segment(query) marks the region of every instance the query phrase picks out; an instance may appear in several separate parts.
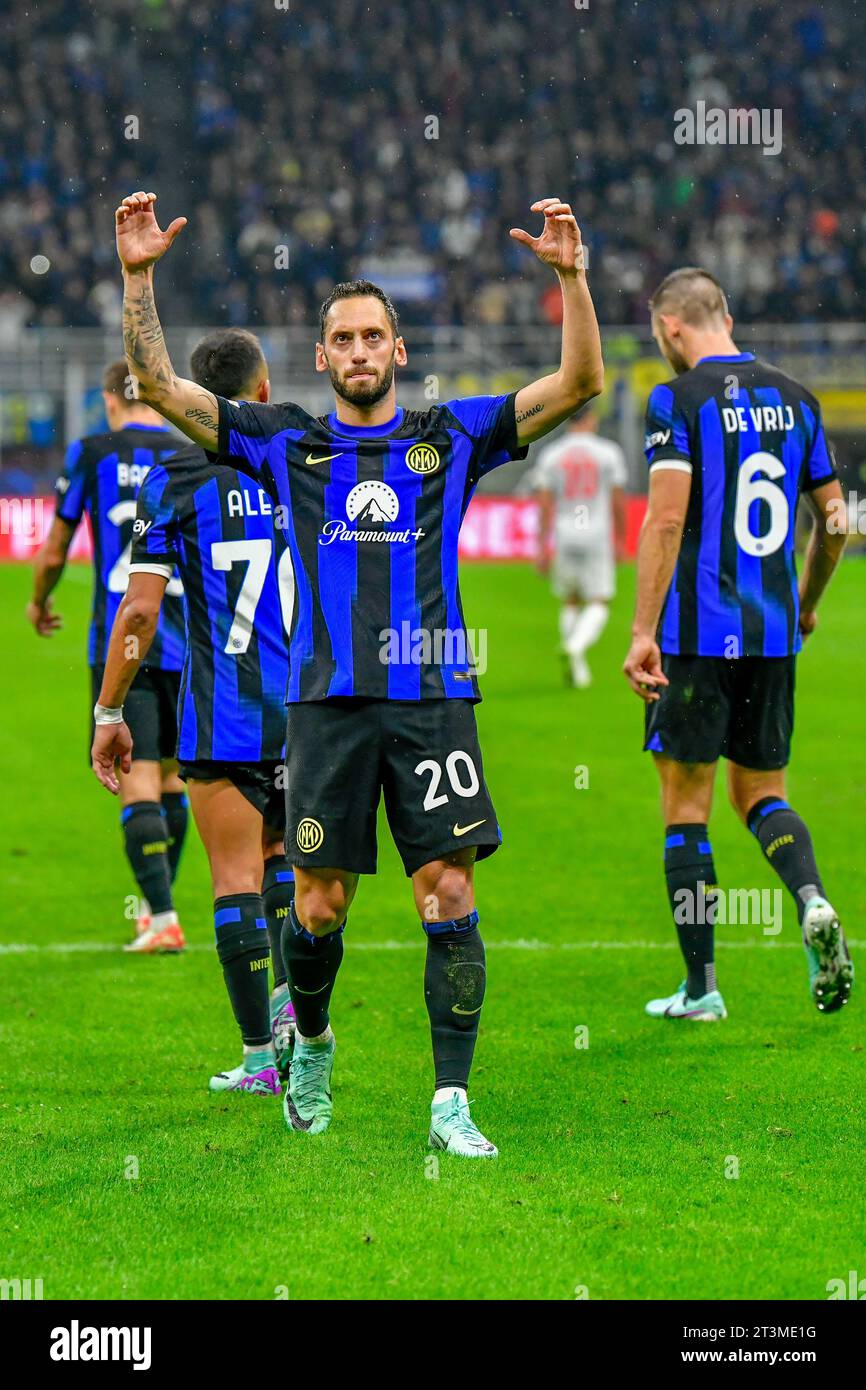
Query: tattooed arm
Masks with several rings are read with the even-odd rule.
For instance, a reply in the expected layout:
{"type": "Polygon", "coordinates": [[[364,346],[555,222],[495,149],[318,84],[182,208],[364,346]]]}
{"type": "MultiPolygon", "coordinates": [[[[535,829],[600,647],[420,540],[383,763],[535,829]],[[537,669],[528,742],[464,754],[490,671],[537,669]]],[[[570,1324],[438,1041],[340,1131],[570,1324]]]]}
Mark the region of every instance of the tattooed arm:
{"type": "Polygon", "coordinates": [[[554,199],[545,199],[533,204],[532,211],[544,213],[545,225],[540,237],[534,238],[521,229],[511,229],[512,238],[530,247],[542,262],[555,269],[562,290],[563,308],[561,363],[557,371],[521,389],[517,394],[515,404],[518,442],[526,444],[544,435],[603,390],[604,371],[599,330],[586,278],[580,232],[569,205],[554,199]]]}
{"type": "Polygon", "coordinates": [[[136,380],[139,399],[154,408],[196,443],[214,451],[218,442],[218,404],[214,395],[195,383],[176,376],[169,357],[155,304],[153,288],[153,265],[165,252],[186,223],[186,218],[177,218],[164,233],[158,226],[153,209],[155,195],[141,192],[125,198],[116,212],[116,239],[124,277],[123,322],[124,348],[131,375],[136,380]]]}

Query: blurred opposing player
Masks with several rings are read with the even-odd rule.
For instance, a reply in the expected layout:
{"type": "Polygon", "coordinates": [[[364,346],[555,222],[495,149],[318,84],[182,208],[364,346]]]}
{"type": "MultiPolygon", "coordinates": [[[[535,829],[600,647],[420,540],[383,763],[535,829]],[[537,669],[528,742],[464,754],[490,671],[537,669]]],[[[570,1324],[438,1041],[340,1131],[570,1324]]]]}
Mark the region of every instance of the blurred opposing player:
{"type": "Polygon", "coordinates": [[[646,1005],[651,1016],[711,1020],[727,1016],[716,982],[713,949],[716,877],[708,829],[717,759],[727,757],[729,800],[794,898],[807,955],[811,993],[818,1010],[829,1014],[848,1002],[854,974],[837,914],[827,899],[807,826],[786,800],[785,774],[793,727],[796,654],[816,624],[816,607],[845,547],[842,493],[826,443],[818,402],[806,389],[751,353],[738,352],[722,287],[708,271],[686,267],[667,276],[650,302],[654,337],[678,378],[653,390],[648,403],[646,449],[650,472],[648,509],[639,544],[637,598],[632,642],[623,673],[647,705],[645,749],[652,752],[660,775],[665,826],[664,864],[668,891],[688,974],[680,990],[646,1005]],[[798,587],[794,549],[797,506],[802,494],[816,519],[798,587]]]}
{"type": "Polygon", "coordinates": [[[237,404],[174,376],[153,300],[152,268],[185,223],[177,218],[163,234],[155,221],[152,193],[127,197],[116,213],[118,251],[124,268],[124,345],[145,398],[203,447],[240,460],[276,498],[285,514],[297,588],[290,646],[287,829],[298,889],[283,944],[298,1031],[283,1112],[291,1129],[316,1135],[329,1126],[332,1110],[330,1083],[335,1048],[328,1006],[342,956],[342,933],[360,874],[376,871],[376,811],[383,791],[388,817],[427,937],[425,986],[436,1073],[429,1142],[472,1159],[497,1156],[471,1118],[466,1093],[485,987],[485,957],[474,899],[474,862],[496,850],[501,838],[483,772],[473,706],[479,694],[462,615],[457,574],[457,539],[463,515],[478,479],[560,423],[602,388],[603,369],[597,325],[584,273],[579,229],[568,205],[549,198],[532,205],[545,224],[539,238],[517,228],[511,233],[557,273],[564,301],[560,370],[513,394],[454,400],[420,412],[397,407],[395,370],[408,360],[393,306],[381,289],[365,281],[337,286],[322,306],[316,367],[329,375],[336,397],[334,412],[316,420],[297,405],[237,404]]]}
{"type": "MultiPolygon", "coordinates": [[[[290,621],[295,586],[283,531],[274,527],[274,508],[263,488],[227,465],[212,466],[201,450],[189,445],[150,470],[139,494],[128,589],[115,620],[100,694],[92,766],[103,785],[117,792],[116,759],[126,766],[135,742],[123,718],[123,703],[156,632],[167,587],[176,566],[184,582],[187,642],[178,718],[180,771],[188,785],[194,818],[208,855],[213,883],[216,946],[243,1047],[243,1063],[211,1078],[210,1090],[279,1095],[278,1063],[287,1072],[293,1020],[279,940],[293,897],[293,872],[285,855],[284,748],[288,651],[282,611],[290,621]],[[275,982],[269,1008],[267,964],[269,945],[275,982]]],[[[211,333],[193,350],[191,374],[202,386],[228,396],[267,402],[269,392],[268,369],[258,339],[241,329],[211,333]]]]}
{"type": "Polygon", "coordinates": [[[624,453],[617,444],[597,434],[598,412],[591,404],[570,421],[565,435],[541,450],[533,471],[533,485],[539,494],[539,569],[547,573],[552,552],[552,589],[562,605],[560,612],[560,638],[572,685],[586,689],[592,682],[586,653],[604,631],[616,586],[616,562],[624,556],[626,511],[625,488],[627,477],[624,453]]]}
{"type": "MultiPolygon", "coordinates": [[[[56,484],[57,505],[51,528],[35,559],[33,595],[26,614],[39,635],[50,636],[62,621],[52,610],[50,595],[62,577],[72,539],[86,510],[89,518],[93,544],[94,586],[88,650],[92,703],[99,693],[111,626],[127,586],[137,493],[150,467],[177,449],[177,439],[166,427],[161,416],[133,396],[126,360],[110,363],[103,376],[103,398],[110,431],[78,439],[68,448],[64,470],[56,484]]],[[[177,732],[176,711],[184,647],[184,630],[180,580],[172,577],[150,651],[127,700],[127,716],[135,738],[136,758],[120,778],[121,818],[126,853],[139,889],[138,937],[125,949],[142,952],[177,952],[185,943],[174,907],[172,889],[187,828],[187,798],[174,761],[177,732]]]]}

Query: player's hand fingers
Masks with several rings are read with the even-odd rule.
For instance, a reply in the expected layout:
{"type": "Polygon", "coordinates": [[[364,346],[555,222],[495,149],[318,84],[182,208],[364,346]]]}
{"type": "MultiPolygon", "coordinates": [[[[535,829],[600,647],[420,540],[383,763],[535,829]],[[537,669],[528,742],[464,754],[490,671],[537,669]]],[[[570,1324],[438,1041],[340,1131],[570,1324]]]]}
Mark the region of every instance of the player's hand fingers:
{"type": "Polygon", "coordinates": [[[164,234],[166,239],[167,245],[170,246],[178,234],[187,224],[187,219],[184,217],[177,217],[166,230],[164,234]]]}
{"type": "Polygon", "coordinates": [[[121,769],[124,774],[129,774],[131,770],[132,762],[131,750],[128,750],[122,754],[119,760],[121,769]]]}
{"type": "Polygon", "coordinates": [[[652,686],[645,681],[640,680],[637,676],[628,674],[628,679],[634,693],[646,703],[651,703],[656,701],[660,698],[658,692],[654,690],[652,686]]]}
{"type": "Polygon", "coordinates": [[[510,237],[520,243],[534,248],[537,243],[538,239],[532,236],[523,229],[516,228],[512,228],[509,233],[510,237]]]}
{"type": "Polygon", "coordinates": [[[108,790],[117,796],[119,790],[119,785],[111,763],[105,763],[102,754],[92,752],[92,770],[101,784],[108,790]]]}
{"type": "Polygon", "coordinates": [[[549,206],[560,202],[559,198],[546,198],[535,201],[531,206],[531,211],[536,212],[544,211],[549,206]]]}

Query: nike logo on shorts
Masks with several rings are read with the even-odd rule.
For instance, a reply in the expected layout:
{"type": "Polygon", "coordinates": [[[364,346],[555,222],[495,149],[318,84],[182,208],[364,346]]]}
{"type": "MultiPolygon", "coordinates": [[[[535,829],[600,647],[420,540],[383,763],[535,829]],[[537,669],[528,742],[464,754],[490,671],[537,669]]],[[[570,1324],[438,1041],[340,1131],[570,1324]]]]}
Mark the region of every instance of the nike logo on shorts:
{"type": "Polygon", "coordinates": [[[466,826],[459,826],[456,822],[452,829],[452,834],[456,837],[460,837],[472,830],[484,824],[487,817],[466,826]]]}

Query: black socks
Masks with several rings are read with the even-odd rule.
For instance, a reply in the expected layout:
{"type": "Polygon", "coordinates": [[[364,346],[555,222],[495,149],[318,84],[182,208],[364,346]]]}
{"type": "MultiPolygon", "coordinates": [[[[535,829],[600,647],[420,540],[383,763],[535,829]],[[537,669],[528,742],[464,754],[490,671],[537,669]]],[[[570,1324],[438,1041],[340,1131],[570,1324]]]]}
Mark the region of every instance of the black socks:
{"type": "Polygon", "coordinates": [[[231,1004],[244,1044],[254,1047],[261,1047],[271,1044],[268,969],[269,952],[268,937],[261,896],[254,894],[238,894],[217,898],[214,903],[214,918],[217,950],[231,1004]]]}
{"type": "Polygon", "coordinates": [[[282,931],[282,955],[286,965],[289,989],[299,1033],[305,1038],[317,1037],[328,1028],[330,999],[343,954],[343,933],[345,922],[336,930],[316,938],[298,922],[293,901],[282,931]]]}
{"type": "Polygon", "coordinates": [[[287,973],[282,954],[281,937],[284,924],[288,920],[290,907],[294,896],[294,876],[290,860],[283,854],[266,859],[262,887],[262,894],[270,946],[274,988],[286,983],[287,973]]]}
{"type": "Polygon", "coordinates": [[[473,911],[462,918],[439,922],[421,922],[427,937],[427,953],[424,981],[425,999],[430,1020],[436,1089],[452,1086],[467,1088],[485,990],[486,974],[484,945],[477,927],[478,913],[473,911]]]}
{"type": "Polygon", "coordinates": [[[187,830],[189,817],[188,798],[184,792],[163,792],[161,802],[167,825],[168,837],[168,856],[171,881],[174,882],[187,830]]]}
{"type": "Polygon", "coordinates": [[[757,839],[769,864],[780,877],[795,899],[799,920],[802,925],[806,901],[816,896],[825,896],[808,828],[787,802],[776,797],[766,797],[757,802],[751,809],[748,816],[748,827],[757,839]]]}
{"type": "Polygon", "coordinates": [[[141,801],[125,807],[121,815],[121,820],[127,856],[142,897],[147,900],[154,915],[172,911],[173,907],[167,826],[160,802],[141,801]]]}
{"type": "Polygon", "coordinates": [[[697,999],[716,989],[714,958],[714,930],[716,911],[716,878],[707,825],[701,822],[669,825],[665,833],[664,861],[667,890],[687,971],[686,991],[691,999],[697,999]]]}

